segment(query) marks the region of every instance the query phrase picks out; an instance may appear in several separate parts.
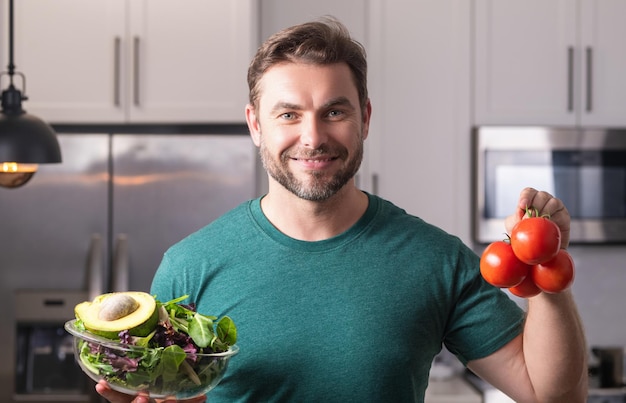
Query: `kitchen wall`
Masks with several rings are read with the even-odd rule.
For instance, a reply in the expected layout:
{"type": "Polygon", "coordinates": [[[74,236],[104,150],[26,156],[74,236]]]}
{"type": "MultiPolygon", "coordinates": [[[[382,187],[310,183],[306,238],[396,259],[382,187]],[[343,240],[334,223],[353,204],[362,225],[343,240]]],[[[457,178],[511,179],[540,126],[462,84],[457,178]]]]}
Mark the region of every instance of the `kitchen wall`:
{"type": "Polygon", "coordinates": [[[626,293],[624,288],[626,284],[626,245],[616,246],[603,245],[595,246],[578,246],[574,245],[570,249],[576,265],[576,278],[572,289],[577,302],[587,335],[587,339],[590,346],[612,345],[626,346],[626,293]]]}

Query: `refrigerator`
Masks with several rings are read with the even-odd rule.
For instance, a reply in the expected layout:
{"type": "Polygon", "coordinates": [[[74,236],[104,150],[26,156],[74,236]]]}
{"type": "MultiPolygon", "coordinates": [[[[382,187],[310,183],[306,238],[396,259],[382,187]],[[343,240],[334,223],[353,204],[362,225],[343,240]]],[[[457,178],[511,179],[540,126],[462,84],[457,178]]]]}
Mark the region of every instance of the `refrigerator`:
{"type": "Polygon", "coordinates": [[[74,359],[67,356],[65,334],[60,330],[63,322],[72,318],[74,304],[82,299],[90,299],[103,292],[130,290],[149,291],[151,280],[166,249],[187,235],[201,228],[235,206],[257,195],[257,152],[247,134],[143,134],[105,133],[77,134],[58,134],[63,158],[62,164],[42,165],[31,181],[21,188],[0,190],[0,304],[4,307],[9,325],[0,327],[0,338],[15,348],[9,352],[12,358],[0,361],[0,401],[52,401],[60,396],[66,401],[97,401],[85,395],[84,386],[66,385],[57,391],[60,383],[52,378],[48,382],[39,375],[56,373],[53,361],[74,359]],[[51,368],[32,368],[38,362],[51,368]],[[41,337],[58,338],[47,343],[41,337]]]}

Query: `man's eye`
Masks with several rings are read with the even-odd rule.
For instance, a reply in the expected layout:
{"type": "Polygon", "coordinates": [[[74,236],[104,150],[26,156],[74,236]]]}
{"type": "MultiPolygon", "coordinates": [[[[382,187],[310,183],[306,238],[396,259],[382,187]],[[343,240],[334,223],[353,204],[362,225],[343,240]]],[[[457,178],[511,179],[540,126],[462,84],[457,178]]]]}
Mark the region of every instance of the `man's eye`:
{"type": "Polygon", "coordinates": [[[286,113],[282,113],[280,116],[281,119],[290,120],[294,119],[295,118],[295,114],[288,112],[286,113]]]}
{"type": "Polygon", "coordinates": [[[339,117],[343,115],[343,111],[339,110],[331,110],[330,112],[329,110],[328,116],[332,118],[339,117]]]}

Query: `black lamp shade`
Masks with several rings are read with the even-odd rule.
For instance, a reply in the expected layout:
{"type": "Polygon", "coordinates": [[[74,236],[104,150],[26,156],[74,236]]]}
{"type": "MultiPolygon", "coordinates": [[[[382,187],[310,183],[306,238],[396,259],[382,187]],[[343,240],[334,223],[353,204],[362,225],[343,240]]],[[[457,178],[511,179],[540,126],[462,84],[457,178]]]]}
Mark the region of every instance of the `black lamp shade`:
{"type": "Polygon", "coordinates": [[[0,162],[10,162],[35,164],[54,163],[60,163],[62,160],[60,147],[54,131],[51,126],[40,119],[23,111],[15,112],[2,110],[0,113],[0,162]]]}
{"type": "MultiPolygon", "coordinates": [[[[22,101],[28,99],[13,84],[13,78],[15,74],[22,76],[22,83],[26,83],[24,75],[15,71],[15,66],[13,62],[13,0],[9,0],[9,60],[7,72],[9,79],[9,87],[1,92],[0,127],[0,162],[3,168],[0,172],[0,187],[13,188],[20,187],[30,180],[37,169],[37,164],[58,163],[62,161],[60,147],[54,131],[48,124],[36,117],[28,114],[21,107],[22,101]]],[[[6,73],[0,72],[0,77],[6,73]]]]}

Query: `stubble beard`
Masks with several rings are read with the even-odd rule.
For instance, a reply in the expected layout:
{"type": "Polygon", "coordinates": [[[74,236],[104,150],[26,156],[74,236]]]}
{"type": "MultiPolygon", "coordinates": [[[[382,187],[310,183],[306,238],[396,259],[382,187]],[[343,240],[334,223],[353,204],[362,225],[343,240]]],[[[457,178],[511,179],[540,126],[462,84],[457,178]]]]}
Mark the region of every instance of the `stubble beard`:
{"type": "MultiPolygon", "coordinates": [[[[272,178],[289,191],[298,197],[305,200],[318,202],[327,200],[333,196],[349,182],[357,172],[362,162],[364,145],[363,138],[360,139],[352,157],[348,159],[348,152],[344,147],[334,154],[339,154],[339,159],[345,161],[344,167],[335,173],[332,177],[327,179],[326,174],[320,171],[310,171],[306,181],[297,179],[289,169],[289,162],[291,159],[289,155],[290,150],[285,150],[281,155],[278,161],[273,159],[262,138],[261,139],[259,153],[264,168],[272,178]]],[[[305,157],[313,157],[324,154],[328,155],[329,148],[325,144],[322,147],[308,152],[305,157]]],[[[297,155],[303,156],[301,152],[297,155]]]]}

